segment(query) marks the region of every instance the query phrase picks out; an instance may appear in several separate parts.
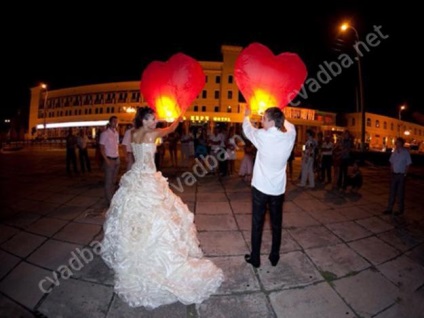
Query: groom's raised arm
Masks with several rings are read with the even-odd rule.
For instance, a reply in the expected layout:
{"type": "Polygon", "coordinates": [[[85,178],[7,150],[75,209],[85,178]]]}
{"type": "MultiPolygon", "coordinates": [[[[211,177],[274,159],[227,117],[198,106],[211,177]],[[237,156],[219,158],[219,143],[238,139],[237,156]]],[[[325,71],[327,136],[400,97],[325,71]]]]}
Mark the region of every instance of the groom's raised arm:
{"type": "Polygon", "coordinates": [[[249,116],[245,116],[244,118],[242,128],[243,126],[243,132],[246,138],[250,140],[255,147],[257,147],[258,143],[256,136],[256,132],[259,130],[253,126],[250,121],[250,117],[249,116]]]}

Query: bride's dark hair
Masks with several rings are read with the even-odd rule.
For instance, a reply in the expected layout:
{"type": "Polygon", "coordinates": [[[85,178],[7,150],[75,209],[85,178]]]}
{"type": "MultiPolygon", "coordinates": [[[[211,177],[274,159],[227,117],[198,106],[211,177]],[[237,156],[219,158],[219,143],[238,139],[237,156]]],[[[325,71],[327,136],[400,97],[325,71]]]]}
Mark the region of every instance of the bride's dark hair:
{"type": "Polygon", "coordinates": [[[143,107],[141,107],[137,109],[137,112],[135,118],[135,128],[139,128],[143,126],[143,120],[146,119],[147,119],[148,115],[154,115],[155,113],[153,109],[147,106],[143,107]]]}

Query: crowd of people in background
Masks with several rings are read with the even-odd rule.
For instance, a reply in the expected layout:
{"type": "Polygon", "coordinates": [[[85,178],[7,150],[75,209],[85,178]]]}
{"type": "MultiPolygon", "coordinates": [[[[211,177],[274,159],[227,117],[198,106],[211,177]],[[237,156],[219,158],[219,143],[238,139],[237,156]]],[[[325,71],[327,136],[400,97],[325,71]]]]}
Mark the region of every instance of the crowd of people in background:
{"type": "Polygon", "coordinates": [[[86,133],[85,129],[80,129],[78,135],[74,135],[73,128],[69,128],[68,133],[65,139],[66,155],[66,170],[68,175],[77,174],[81,171],[80,173],[91,172],[91,162],[89,156],[88,150],[89,144],[89,139],[86,133]],[[77,163],[79,161],[79,169],[77,163]],[[78,152],[78,160],[77,157],[77,150],[78,152]]]}
{"type": "MultiPolygon", "coordinates": [[[[362,187],[362,174],[359,166],[359,162],[354,160],[352,156],[353,144],[353,138],[347,129],[333,140],[333,135],[318,132],[316,139],[314,130],[308,129],[306,132],[306,139],[303,145],[301,169],[298,186],[304,188],[308,188],[312,189],[318,185],[326,186],[327,184],[331,185],[332,189],[343,193],[349,188],[352,192],[356,192],[362,187]]],[[[290,173],[290,167],[287,172],[290,173]]]]}
{"type": "MultiPolygon", "coordinates": [[[[220,176],[238,175],[243,181],[250,182],[252,176],[256,150],[252,143],[244,137],[241,131],[236,131],[236,126],[216,125],[212,128],[207,125],[192,125],[188,122],[183,122],[176,131],[162,139],[157,141],[157,152],[155,158],[157,169],[169,167],[191,170],[196,162],[211,168],[208,174],[220,176]],[[242,153],[241,159],[237,171],[235,163],[238,151],[242,153]],[[217,162],[216,167],[211,163],[217,162]],[[212,157],[214,161],[208,162],[212,157]]],[[[347,130],[335,139],[329,134],[325,135],[321,132],[316,133],[311,129],[306,129],[306,141],[297,145],[302,147],[302,151],[296,151],[296,143],[287,162],[287,172],[288,180],[295,182],[293,174],[293,162],[297,154],[301,153],[301,170],[297,179],[299,187],[314,189],[316,184],[325,185],[330,184],[332,188],[342,192],[351,184],[350,175],[360,173],[359,166],[355,166],[351,156],[353,145],[352,137],[347,130]]],[[[103,169],[105,163],[115,162],[115,169],[118,162],[111,158],[117,158],[121,149],[125,163],[124,172],[129,171],[134,161],[131,146],[131,134],[133,130],[132,124],[126,126],[124,135],[120,137],[112,119],[104,129],[98,131],[94,143],[96,147],[94,159],[98,166],[103,169]],[[114,144],[113,156],[106,155],[106,152],[110,152],[111,142],[106,136],[113,136],[114,144]],[[105,147],[110,147],[107,151],[105,147]]],[[[78,135],[75,135],[70,127],[66,139],[66,170],[69,175],[93,171],[88,151],[90,141],[85,130],[80,128],[78,135]]],[[[354,187],[355,192],[361,187],[362,181],[354,187]]],[[[167,123],[158,123],[158,128],[164,127],[167,123]]],[[[112,174],[116,176],[116,168],[112,174]]]]}
{"type": "MultiPolygon", "coordinates": [[[[244,182],[251,183],[256,154],[256,147],[242,135],[241,130],[237,131],[237,126],[215,125],[212,129],[207,125],[192,125],[188,122],[183,122],[175,132],[156,142],[157,146],[155,157],[155,163],[158,170],[169,167],[190,171],[196,163],[209,168],[207,174],[221,177],[225,176],[238,175],[244,182]],[[235,165],[237,157],[241,159],[239,165],[235,165]]],[[[287,179],[299,187],[312,189],[329,185],[333,190],[343,194],[347,191],[357,193],[362,186],[363,180],[359,162],[352,157],[353,143],[353,137],[347,129],[340,135],[320,132],[316,133],[311,129],[307,129],[305,141],[295,144],[287,161],[287,179]],[[296,157],[300,153],[301,167],[299,175],[293,176],[293,162],[296,157]]],[[[78,129],[78,134],[74,134],[74,129],[69,127],[66,139],[66,173],[71,176],[93,172],[93,166],[89,153],[90,144],[95,146],[93,162],[105,173],[105,196],[108,204],[117,187],[120,168],[120,154],[123,154],[124,164],[122,173],[129,171],[134,163],[134,158],[131,146],[131,134],[133,130],[133,125],[127,125],[124,136],[120,137],[117,128],[118,123],[116,117],[112,116],[105,127],[97,131],[96,139],[91,141],[84,128],[78,129]]],[[[399,197],[399,212],[403,213],[403,190],[404,186],[402,177],[407,168],[402,168],[402,173],[395,172],[393,180],[402,180],[392,184],[388,207],[385,211],[386,214],[391,213],[395,200],[395,196],[399,197]]],[[[405,153],[402,147],[402,139],[396,141],[397,153],[405,153]]],[[[164,127],[167,123],[158,123],[158,128],[164,127]]]]}
{"type": "MultiPolygon", "coordinates": [[[[176,168],[184,170],[191,170],[196,163],[202,164],[209,169],[208,174],[219,176],[239,175],[245,182],[250,182],[252,174],[255,155],[255,148],[243,135],[240,131],[236,131],[236,126],[217,125],[212,128],[208,125],[192,125],[188,122],[182,122],[176,131],[156,141],[157,147],[155,161],[157,169],[168,168],[176,168]],[[237,152],[243,152],[240,168],[236,169],[237,152]]],[[[69,127],[66,139],[66,170],[69,175],[76,175],[87,172],[91,172],[93,168],[88,151],[90,147],[94,148],[94,154],[93,161],[96,167],[107,172],[109,188],[107,197],[110,197],[110,193],[118,171],[122,168],[122,173],[129,171],[134,163],[134,158],[131,145],[131,136],[134,129],[132,124],[126,125],[123,136],[119,136],[117,119],[113,115],[106,126],[97,130],[95,139],[90,140],[84,128],[79,129],[78,135],[74,135],[74,129],[69,127]],[[124,164],[121,168],[119,159],[123,159],[124,164]],[[111,166],[115,167],[112,172],[111,166]]],[[[158,128],[164,128],[167,124],[159,121],[158,128]]]]}

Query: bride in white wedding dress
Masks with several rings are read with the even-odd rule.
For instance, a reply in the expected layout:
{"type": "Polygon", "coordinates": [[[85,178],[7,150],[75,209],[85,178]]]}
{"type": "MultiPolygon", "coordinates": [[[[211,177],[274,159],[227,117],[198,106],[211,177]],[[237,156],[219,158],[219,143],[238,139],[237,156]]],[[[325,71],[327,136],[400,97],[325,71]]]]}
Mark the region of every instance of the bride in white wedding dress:
{"type": "Polygon", "coordinates": [[[183,202],[170,189],[167,180],[155,169],[154,158],[156,149],[155,140],[175,130],[178,125],[178,119],[169,127],[157,130],[154,112],[150,107],[139,108],[135,120],[135,129],[132,136],[132,145],[135,161],[131,169],[122,176],[119,188],[113,198],[104,223],[104,238],[102,242],[102,257],[106,264],[114,271],[115,291],[121,299],[133,307],[143,306],[150,309],[179,301],[185,305],[201,303],[218,289],[224,278],[223,272],[210,260],[203,258],[203,253],[199,245],[193,214],[183,202]]]}

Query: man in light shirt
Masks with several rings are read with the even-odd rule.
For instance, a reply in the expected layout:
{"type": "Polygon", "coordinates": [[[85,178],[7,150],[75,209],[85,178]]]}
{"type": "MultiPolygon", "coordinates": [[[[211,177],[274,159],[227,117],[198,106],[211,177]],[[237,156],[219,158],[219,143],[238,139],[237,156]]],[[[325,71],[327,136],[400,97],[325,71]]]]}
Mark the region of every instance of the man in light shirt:
{"type": "Polygon", "coordinates": [[[245,135],[252,143],[256,147],[257,151],[253,172],[252,184],[252,213],[251,254],[245,255],[245,260],[256,268],[260,266],[260,252],[262,237],[263,227],[267,205],[270,213],[272,233],[272,245],[269,257],[272,266],[276,266],[280,257],[280,252],[282,228],[282,218],[284,195],[286,188],[286,170],[287,162],[294,144],[296,136],[296,131],[294,125],[285,120],[284,113],[277,107],[271,107],[266,110],[261,121],[263,128],[259,129],[255,128],[251,123],[249,118],[250,110],[246,109],[245,117],[243,123],[243,131],[245,135]]]}
{"type": "Polygon", "coordinates": [[[119,135],[117,129],[118,120],[116,116],[111,116],[109,120],[108,128],[100,134],[100,150],[105,163],[103,164],[105,175],[105,193],[107,205],[109,206],[115,191],[115,182],[116,182],[120,166],[119,149],[119,135]]]}
{"type": "Polygon", "coordinates": [[[132,125],[127,128],[121,143],[124,149],[125,154],[126,158],[126,171],[130,170],[134,162],[134,156],[132,151],[132,147],[131,143],[132,139],[131,135],[134,130],[133,125],[132,125]]]}
{"type": "Polygon", "coordinates": [[[394,213],[395,216],[402,215],[404,212],[404,203],[405,185],[405,181],[409,167],[412,163],[411,157],[409,151],[404,147],[405,141],[402,137],[398,137],[395,142],[395,149],[392,153],[389,160],[391,173],[390,191],[387,209],[382,214],[394,214],[392,210],[395,203],[396,199],[399,207],[398,211],[394,213]]]}

